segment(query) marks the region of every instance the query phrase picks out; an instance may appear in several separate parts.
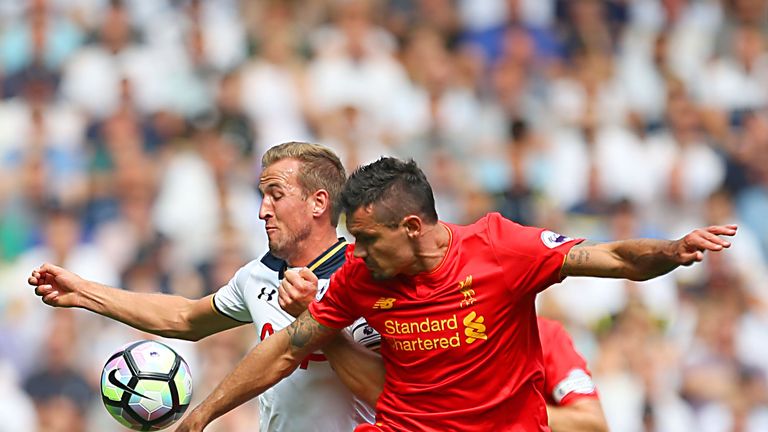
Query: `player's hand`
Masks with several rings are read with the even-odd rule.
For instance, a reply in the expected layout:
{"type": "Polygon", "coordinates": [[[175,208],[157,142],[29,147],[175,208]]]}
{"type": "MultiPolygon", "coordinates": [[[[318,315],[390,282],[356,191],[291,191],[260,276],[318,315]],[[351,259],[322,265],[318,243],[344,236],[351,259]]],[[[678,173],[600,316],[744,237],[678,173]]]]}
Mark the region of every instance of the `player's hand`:
{"type": "Polygon", "coordinates": [[[79,298],[79,290],[87,282],[75,274],[63,268],[47,263],[32,271],[31,275],[28,279],[28,283],[35,288],[35,294],[41,297],[43,302],[49,305],[57,307],[74,307],[79,306],[78,302],[79,298]]]}
{"type": "Polygon", "coordinates": [[[186,415],[176,427],[175,432],[202,432],[206,425],[205,421],[198,415],[196,410],[194,410],[187,415],[186,415]]]}
{"type": "Polygon", "coordinates": [[[281,283],[279,289],[279,304],[286,312],[297,318],[301,313],[305,311],[316,295],[318,287],[318,280],[315,274],[307,268],[303,268],[297,272],[293,270],[287,270],[281,283]]]}
{"type": "Polygon", "coordinates": [[[712,226],[705,228],[696,229],[682,238],[674,242],[674,254],[679,264],[686,266],[703,260],[705,251],[720,251],[731,246],[730,242],[719,236],[735,236],[737,229],[737,225],[725,225],[723,226],[712,226]]]}

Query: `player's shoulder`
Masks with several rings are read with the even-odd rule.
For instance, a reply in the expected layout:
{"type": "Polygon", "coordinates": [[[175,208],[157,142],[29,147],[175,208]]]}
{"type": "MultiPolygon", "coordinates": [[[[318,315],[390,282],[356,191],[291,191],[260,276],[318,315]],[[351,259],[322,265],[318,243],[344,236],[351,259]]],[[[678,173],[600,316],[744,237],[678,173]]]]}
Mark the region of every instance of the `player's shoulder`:
{"type": "Polygon", "coordinates": [[[498,213],[494,212],[488,214],[477,222],[483,223],[489,237],[495,244],[500,245],[520,251],[524,253],[539,253],[560,248],[562,246],[571,243],[578,243],[584,240],[580,238],[572,238],[558,233],[545,228],[533,226],[523,225],[507,218],[498,213]],[[503,242],[498,242],[499,239],[503,239],[503,242]]]}
{"type": "Polygon", "coordinates": [[[496,244],[501,239],[506,240],[502,243],[507,246],[512,246],[523,241],[529,241],[531,227],[527,227],[519,224],[503,216],[497,212],[491,212],[478,219],[474,222],[466,225],[458,225],[447,223],[443,223],[449,228],[454,239],[463,243],[477,239],[481,240],[483,244],[496,244]]]}
{"type": "Polygon", "coordinates": [[[266,281],[279,281],[279,276],[286,267],[286,262],[275,256],[268,251],[262,257],[252,260],[241,267],[236,273],[234,277],[234,284],[238,287],[244,289],[250,281],[256,281],[263,283],[266,281]]]}
{"type": "Polygon", "coordinates": [[[256,273],[279,273],[285,270],[287,267],[286,261],[276,256],[269,251],[267,251],[263,256],[250,262],[244,266],[244,268],[248,267],[250,271],[256,273]]]}
{"type": "Polygon", "coordinates": [[[501,231],[505,232],[526,230],[530,228],[509,219],[497,212],[490,212],[480,218],[473,223],[465,225],[458,225],[446,224],[455,232],[465,235],[469,235],[483,232],[491,234],[497,234],[501,231]]]}
{"type": "Polygon", "coordinates": [[[336,243],[321,253],[311,262],[306,266],[312,270],[319,279],[328,279],[348,260],[348,250],[351,245],[343,238],[339,238],[336,243]]]}
{"type": "Polygon", "coordinates": [[[438,222],[446,227],[447,227],[454,241],[461,239],[469,239],[479,235],[480,236],[487,237],[491,224],[496,223],[497,218],[503,218],[499,213],[489,213],[472,223],[462,225],[443,221],[438,222]]]}

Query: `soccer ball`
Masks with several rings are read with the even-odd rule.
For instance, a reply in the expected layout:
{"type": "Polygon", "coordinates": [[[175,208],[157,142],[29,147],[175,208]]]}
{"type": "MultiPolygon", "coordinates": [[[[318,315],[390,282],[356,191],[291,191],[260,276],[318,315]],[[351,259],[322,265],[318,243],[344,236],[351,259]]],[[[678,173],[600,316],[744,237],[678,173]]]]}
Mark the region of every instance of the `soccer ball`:
{"type": "Polygon", "coordinates": [[[112,355],[104,366],[101,377],[101,396],[107,410],[121,425],[134,430],[153,431],[164,429],[181,418],[189,405],[192,394],[192,382],[188,365],[174,350],[162,343],[150,340],[141,340],[124,346],[112,355]]]}

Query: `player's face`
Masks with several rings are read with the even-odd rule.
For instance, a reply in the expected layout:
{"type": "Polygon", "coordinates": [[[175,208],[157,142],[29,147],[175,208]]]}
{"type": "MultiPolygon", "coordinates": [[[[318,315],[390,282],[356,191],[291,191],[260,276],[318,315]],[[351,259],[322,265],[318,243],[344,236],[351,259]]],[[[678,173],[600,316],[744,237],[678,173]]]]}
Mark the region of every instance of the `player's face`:
{"type": "Polygon", "coordinates": [[[263,196],[259,214],[260,219],[265,221],[270,251],[275,255],[287,261],[297,250],[303,241],[310,236],[312,224],[312,213],[310,204],[305,193],[298,183],[298,174],[301,163],[294,159],[283,159],[267,167],[262,173],[259,184],[259,189],[263,196]]]}
{"type": "Polygon", "coordinates": [[[363,259],[373,278],[377,280],[385,280],[403,273],[413,265],[415,255],[412,249],[412,245],[406,233],[404,226],[400,225],[393,227],[382,224],[375,220],[373,209],[369,207],[358,209],[347,217],[347,228],[350,233],[355,236],[355,243],[354,256],[363,259]]]}

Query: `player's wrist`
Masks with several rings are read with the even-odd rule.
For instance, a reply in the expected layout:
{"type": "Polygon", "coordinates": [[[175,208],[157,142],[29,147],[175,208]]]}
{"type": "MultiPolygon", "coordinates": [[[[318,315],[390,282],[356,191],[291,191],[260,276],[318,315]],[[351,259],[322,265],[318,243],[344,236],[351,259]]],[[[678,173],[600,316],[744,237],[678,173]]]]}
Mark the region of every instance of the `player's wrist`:
{"type": "Polygon", "coordinates": [[[206,403],[209,401],[205,401],[193,409],[193,411],[189,415],[188,421],[192,421],[192,424],[198,425],[201,431],[204,428],[220,416],[226,413],[226,411],[217,413],[209,403],[206,403]]]}
{"type": "Polygon", "coordinates": [[[110,297],[105,291],[104,286],[95,282],[83,280],[76,284],[72,292],[72,302],[74,307],[86,309],[98,313],[104,312],[105,306],[105,298],[110,297]]]}
{"type": "Polygon", "coordinates": [[[660,251],[660,255],[671,264],[676,264],[678,265],[682,263],[682,256],[681,252],[684,248],[683,239],[667,241],[661,249],[660,251]]]}

